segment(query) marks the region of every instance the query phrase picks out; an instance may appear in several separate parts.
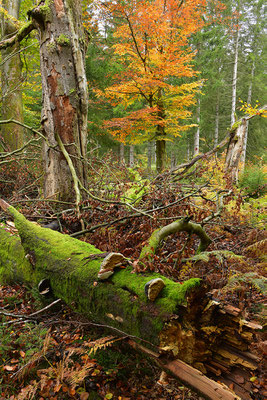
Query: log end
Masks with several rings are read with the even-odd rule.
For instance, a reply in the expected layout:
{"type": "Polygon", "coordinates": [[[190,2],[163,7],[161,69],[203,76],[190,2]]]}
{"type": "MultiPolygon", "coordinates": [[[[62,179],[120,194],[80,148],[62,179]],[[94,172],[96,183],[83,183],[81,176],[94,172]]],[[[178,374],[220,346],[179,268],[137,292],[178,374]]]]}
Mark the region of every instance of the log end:
{"type": "Polygon", "coordinates": [[[7,210],[10,206],[7,202],[2,199],[0,199],[0,207],[1,207],[3,211],[7,211],[7,210]]]}

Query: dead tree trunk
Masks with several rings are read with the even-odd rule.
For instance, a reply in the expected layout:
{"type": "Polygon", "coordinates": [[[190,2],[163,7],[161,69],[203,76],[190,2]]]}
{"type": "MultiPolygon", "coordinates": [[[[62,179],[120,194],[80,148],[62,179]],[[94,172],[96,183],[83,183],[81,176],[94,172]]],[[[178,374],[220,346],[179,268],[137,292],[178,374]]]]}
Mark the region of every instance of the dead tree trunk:
{"type": "MultiPolygon", "coordinates": [[[[85,185],[86,173],[83,158],[86,154],[87,114],[87,87],[84,62],[85,40],[81,20],[80,1],[50,1],[48,7],[41,2],[39,6],[32,10],[30,14],[34,24],[40,34],[40,56],[42,76],[43,99],[42,120],[42,125],[45,135],[52,146],[57,146],[56,134],[58,134],[72,159],[77,175],[81,182],[85,185]]],[[[43,149],[43,156],[45,167],[45,184],[44,193],[45,197],[57,196],[64,200],[73,199],[73,186],[72,177],[66,159],[57,148],[53,149],[44,142],[43,149]]]]}
{"type": "MultiPolygon", "coordinates": [[[[161,367],[209,399],[216,400],[236,400],[241,398],[224,388],[218,383],[203,375],[210,371],[222,381],[224,376],[231,377],[231,369],[254,371],[257,367],[256,359],[248,351],[249,344],[252,340],[255,327],[243,320],[236,310],[224,310],[218,302],[210,299],[207,295],[208,288],[198,279],[191,279],[181,284],[158,274],[132,274],[132,266],[127,266],[127,260],[120,254],[108,256],[89,244],[32,223],[26,220],[17,210],[0,199],[0,206],[13,217],[20,238],[0,227],[0,278],[1,282],[20,280],[33,286],[46,287],[76,310],[92,320],[109,325],[135,340],[135,345],[140,348],[138,339],[148,341],[141,350],[149,353],[161,367]],[[147,288],[151,281],[159,280],[163,282],[162,290],[154,301],[148,299],[147,288]]],[[[247,386],[241,400],[250,398],[247,386]]]]}
{"type": "Polygon", "coordinates": [[[246,132],[247,126],[247,120],[248,119],[244,118],[240,121],[239,121],[232,126],[230,134],[230,140],[228,146],[225,164],[225,170],[230,173],[233,184],[238,182],[239,168],[240,159],[243,151],[246,132]]]}
{"type": "Polygon", "coordinates": [[[28,12],[31,21],[27,23],[11,37],[0,42],[0,49],[5,49],[19,42],[34,29],[38,30],[40,45],[40,56],[43,94],[42,127],[46,140],[43,146],[43,158],[45,170],[44,189],[44,197],[56,197],[62,200],[73,200],[74,196],[73,181],[73,175],[69,167],[66,157],[58,146],[60,139],[72,161],[79,181],[86,187],[86,169],[84,159],[86,155],[87,125],[87,85],[85,71],[84,55],[86,48],[86,41],[81,19],[81,2],[77,0],[53,0],[47,1],[41,0],[38,6],[28,12]]]}

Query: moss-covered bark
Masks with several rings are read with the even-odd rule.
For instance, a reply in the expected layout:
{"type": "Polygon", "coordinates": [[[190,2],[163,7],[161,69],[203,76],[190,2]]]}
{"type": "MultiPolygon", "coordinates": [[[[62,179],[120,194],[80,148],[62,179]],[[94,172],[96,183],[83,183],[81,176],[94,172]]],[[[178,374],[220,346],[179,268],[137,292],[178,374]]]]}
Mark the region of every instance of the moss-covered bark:
{"type": "Polygon", "coordinates": [[[143,248],[139,257],[140,261],[145,261],[146,259],[151,260],[152,256],[154,255],[160,244],[168,235],[175,233],[184,231],[190,234],[196,234],[200,239],[200,243],[196,253],[204,252],[211,242],[211,240],[201,225],[191,222],[187,218],[183,218],[174,222],[156,230],[152,234],[148,241],[148,244],[143,248]]]}
{"type": "Polygon", "coordinates": [[[19,233],[20,239],[10,235],[1,227],[0,234],[1,241],[0,250],[0,279],[18,279],[36,286],[41,279],[48,278],[55,296],[62,298],[66,303],[74,305],[76,310],[95,320],[110,324],[127,332],[150,341],[155,344],[159,344],[159,334],[162,330],[166,321],[170,320],[172,316],[178,312],[179,307],[185,307],[187,303],[187,295],[195,291],[203,292],[199,279],[193,279],[181,284],[162,277],[166,285],[154,303],[150,302],[145,295],[145,284],[153,278],[161,276],[157,274],[133,274],[130,266],[117,270],[113,276],[107,281],[98,281],[98,274],[103,257],[96,258],[101,251],[89,244],[48,229],[39,226],[28,221],[13,207],[9,207],[7,211],[13,216],[19,233]],[[26,260],[26,255],[31,262],[26,260]],[[15,253],[15,248],[19,250],[15,253]],[[89,257],[94,254],[94,258],[89,257]]]}

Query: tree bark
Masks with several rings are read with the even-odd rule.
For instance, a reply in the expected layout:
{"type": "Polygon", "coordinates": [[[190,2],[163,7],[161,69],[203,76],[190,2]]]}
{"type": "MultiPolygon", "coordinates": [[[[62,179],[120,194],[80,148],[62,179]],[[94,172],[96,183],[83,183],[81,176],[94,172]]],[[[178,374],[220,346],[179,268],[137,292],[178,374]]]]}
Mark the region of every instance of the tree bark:
{"type": "Polygon", "coordinates": [[[168,236],[175,233],[185,231],[190,235],[195,233],[200,239],[200,243],[196,253],[199,253],[206,250],[209,245],[212,241],[205,231],[201,225],[191,222],[190,222],[188,218],[184,218],[179,220],[175,221],[170,224],[158,229],[154,231],[150,238],[149,237],[148,244],[142,249],[139,260],[143,261],[147,259],[151,260],[153,255],[155,254],[161,242],[168,236]]]}
{"type": "Polygon", "coordinates": [[[158,98],[156,104],[158,109],[157,113],[157,117],[159,121],[159,122],[156,129],[156,169],[157,173],[161,173],[166,167],[166,143],[165,136],[166,134],[164,125],[166,116],[165,113],[162,97],[162,90],[158,88],[158,98]]]}
{"type": "Polygon", "coordinates": [[[214,146],[215,148],[218,144],[219,136],[219,93],[217,96],[216,107],[215,120],[215,124],[214,141],[214,146]]]}
{"type": "Polygon", "coordinates": [[[84,55],[86,48],[86,43],[82,26],[80,2],[76,0],[71,1],[65,0],[51,0],[48,5],[43,1],[29,13],[35,27],[39,31],[40,45],[40,53],[43,93],[42,128],[52,148],[45,143],[43,145],[43,157],[45,168],[44,197],[56,197],[62,200],[72,200],[74,196],[72,176],[67,161],[57,146],[56,134],[58,134],[72,159],[79,180],[86,186],[86,170],[84,160],[86,153],[87,123],[87,86],[85,72],[84,55]]]}
{"type": "Polygon", "coordinates": [[[231,127],[234,123],[236,118],[235,119],[236,101],[236,95],[237,81],[237,77],[238,57],[238,49],[239,43],[240,29],[241,28],[237,27],[235,43],[234,63],[233,75],[232,88],[232,96],[231,115],[231,127]]]}
{"type": "Polygon", "coordinates": [[[120,143],[119,148],[119,159],[121,165],[122,163],[122,166],[125,162],[125,147],[124,143],[120,143]]]}
{"type": "MultiPolygon", "coordinates": [[[[246,157],[247,144],[248,134],[249,121],[247,121],[246,130],[244,140],[243,148],[242,153],[240,158],[240,162],[242,163],[241,167],[243,171],[244,170],[246,157]]],[[[249,84],[248,92],[247,103],[248,105],[251,104],[252,96],[252,89],[255,71],[255,60],[253,60],[253,62],[251,72],[251,78],[249,84]]]]}
{"type": "Polygon", "coordinates": [[[200,98],[198,98],[197,109],[197,129],[195,133],[194,140],[194,157],[198,155],[199,153],[200,147],[199,149],[200,135],[200,98]]]}
{"type": "Polygon", "coordinates": [[[156,169],[157,173],[161,173],[164,169],[166,165],[166,144],[165,140],[161,139],[163,140],[156,140],[156,169]]]}
{"type": "MultiPolygon", "coordinates": [[[[1,112],[1,116],[3,120],[7,120],[11,118],[23,122],[22,87],[22,64],[19,52],[20,46],[18,41],[12,46],[1,50],[2,63],[1,70],[2,101],[1,112]]],[[[1,130],[1,134],[4,142],[11,151],[18,149],[23,145],[23,129],[20,125],[13,124],[2,125],[1,130]]],[[[4,40],[18,30],[15,24],[12,20],[1,15],[1,40],[4,40]]],[[[3,8],[7,11],[8,14],[18,20],[21,0],[4,0],[2,3],[3,8]]]]}
{"type": "Polygon", "coordinates": [[[154,142],[150,141],[149,141],[147,145],[147,170],[150,174],[152,167],[152,155],[154,148],[154,142]]]}
{"type": "Polygon", "coordinates": [[[132,167],[134,166],[134,145],[130,145],[129,150],[129,166],[132,167]]]}
{"type": "Polygon", "coordinates": [[[238,183],[239,168],[240,160],[244,146],[245,136],[248,122],[246,118],[243,118],[242,120],[235,123],[232,127],[230,134],[230,140],[228,146],[226,157],[225,166],[225,170],[231,174],[231,178],[233,183],[238,183]]]}

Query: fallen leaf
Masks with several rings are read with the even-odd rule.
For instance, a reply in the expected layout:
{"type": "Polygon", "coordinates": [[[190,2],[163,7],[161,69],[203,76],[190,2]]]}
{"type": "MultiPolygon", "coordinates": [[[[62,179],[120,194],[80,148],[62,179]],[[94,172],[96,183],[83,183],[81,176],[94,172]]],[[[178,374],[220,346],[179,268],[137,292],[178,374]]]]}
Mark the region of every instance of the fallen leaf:
{"type": "Polygon", "coordinates": [[[12,366],[6,365],[5,367],[4,365],[4,370],[9,371],[14,371],[16,368],[16,366],[12,366]]]}
{"type": "Polygon", "coordinates": [[[83,400],[87,400],[89,397],[89,393],[87,392],[82,392],[80,395],[80,399],[83,400]]]}

